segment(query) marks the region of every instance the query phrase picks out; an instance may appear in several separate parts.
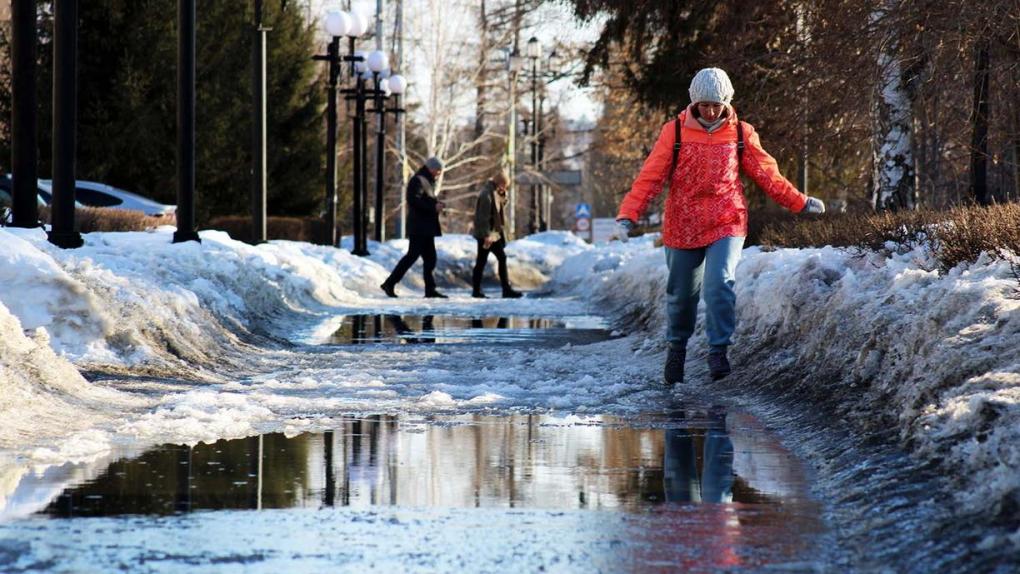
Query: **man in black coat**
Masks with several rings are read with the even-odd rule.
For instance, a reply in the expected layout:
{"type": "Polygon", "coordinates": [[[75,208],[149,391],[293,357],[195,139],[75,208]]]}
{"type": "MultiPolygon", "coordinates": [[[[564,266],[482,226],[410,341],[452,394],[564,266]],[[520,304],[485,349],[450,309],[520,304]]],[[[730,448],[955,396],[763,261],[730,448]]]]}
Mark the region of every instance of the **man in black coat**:
{"type": "Polygon", "coordinates": [[[437,261],[435,237],[442,236],[439,217],[445,205],[437,199],[434,189],[436,179],[442,172],[443,166],[439,158],[431,157],[425,163],[414,175],[409,182],[407,188],[409,249],[380,288],[390,297],[397,297],[394,288],[418,258],[422,257],[425,288],[425,298],[447,298],[443,293],[437,292],[433,274],[437,261]]]}

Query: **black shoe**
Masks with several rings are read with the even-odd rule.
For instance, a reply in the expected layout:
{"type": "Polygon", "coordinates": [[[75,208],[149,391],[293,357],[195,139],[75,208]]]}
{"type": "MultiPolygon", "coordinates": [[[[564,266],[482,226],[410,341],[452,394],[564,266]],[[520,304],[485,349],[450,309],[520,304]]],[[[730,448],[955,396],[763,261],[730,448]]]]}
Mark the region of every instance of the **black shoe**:
{"type": "Polygon", "coordinates": [[[686,347],[677,345],[670,344],[667,351],[667,355],[664,368],[664,382],[668,385],[674,385],[683,382],[684,374],[684,367],[686,356],[686,347]]]}
{"type": "Polygon", "coordinates": [[[392,298],[396,298],[398,297],[394,290],[394,286],[384,282],[380,287],[388,297],[392,298]]]}
{"type": "Polygon", "coordinates": [[[471,296],[474,298],[481,298],[483,299],[488,297],[480,290],[476,290],[472,292],[471,296]]]}
{"type": "Polygon", "coordinates": [[[522,293],[511,288],[503,290],[503,298],[519,298],[523,297],[523,293],[522,293]]]}
{"type": "Polygon", "coordinates": [[[712,380],[718,380],[723,378],[731,373],[731,367],[727,358],[726,349],[720,350],[713,350],[708,353],[708,362],[709,372],[712,380]]]}
{"type": "Polygon", "coordinates": [[[432,291],[430,292],[426,292],[425,297],[428,298],[440,298],[444,299],[449,297],[437,291],[432,291]]]}

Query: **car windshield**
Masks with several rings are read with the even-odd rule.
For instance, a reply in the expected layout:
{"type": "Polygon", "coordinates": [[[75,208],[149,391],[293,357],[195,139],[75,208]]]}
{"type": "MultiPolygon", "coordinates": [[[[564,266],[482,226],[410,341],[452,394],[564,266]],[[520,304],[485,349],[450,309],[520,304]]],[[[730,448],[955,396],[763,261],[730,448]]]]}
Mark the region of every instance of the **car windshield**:
{"type": "Polygon", "coordinates": [[[78,186],[76,189],[76,200],[83,204],[94,207],[110,207],[122,204],[123,200],[112,195],[99,191],[78,186]]]}

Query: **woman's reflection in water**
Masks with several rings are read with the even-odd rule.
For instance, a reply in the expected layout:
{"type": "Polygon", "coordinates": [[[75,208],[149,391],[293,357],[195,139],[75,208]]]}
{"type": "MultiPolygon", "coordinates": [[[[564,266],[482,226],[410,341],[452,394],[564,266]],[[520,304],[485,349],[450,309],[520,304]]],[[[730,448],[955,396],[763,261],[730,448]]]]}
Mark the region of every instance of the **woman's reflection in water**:
{"type": "Polygon", "coordinates": [[[666,501],[678,503],[732,503],[732,489],[734,480],[733,465],[733,445],[725,430],[725,412],[713,410],[709,415],[707,428],[691,428],[669,429],[665,431],[664,466],[664,486],[666,501]]]}

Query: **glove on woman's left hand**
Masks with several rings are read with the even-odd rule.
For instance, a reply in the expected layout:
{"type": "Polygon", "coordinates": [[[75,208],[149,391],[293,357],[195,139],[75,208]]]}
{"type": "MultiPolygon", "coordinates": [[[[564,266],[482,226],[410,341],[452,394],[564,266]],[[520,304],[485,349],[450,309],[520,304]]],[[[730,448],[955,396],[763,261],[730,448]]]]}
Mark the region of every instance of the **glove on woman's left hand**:
{"type": "Polygon", "coordinates": [[[808,197],[806,204],[802,211],[804,213],[820,214],[825,212],[825,205],[823,201],[817,198],[813,197],[808,197]]]}

